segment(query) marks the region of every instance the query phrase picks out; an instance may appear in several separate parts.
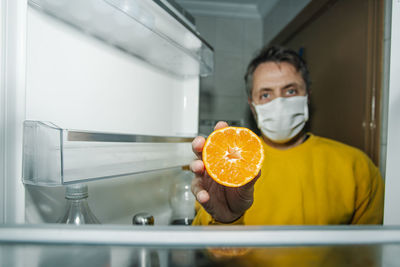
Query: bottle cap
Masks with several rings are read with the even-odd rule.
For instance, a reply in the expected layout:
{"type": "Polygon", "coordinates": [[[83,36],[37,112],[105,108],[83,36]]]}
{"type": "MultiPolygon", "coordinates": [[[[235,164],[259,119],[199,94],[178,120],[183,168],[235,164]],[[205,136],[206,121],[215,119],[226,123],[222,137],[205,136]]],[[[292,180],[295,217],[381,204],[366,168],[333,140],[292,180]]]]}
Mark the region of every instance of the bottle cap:
{"type": "Polygon", "coordinates": [[[80,199],[87,198],[88,196],[88,187],[86,184],[78,183],[80,184],[76,184],[68,185],[66,187],[66,196],[65,194],[66,199],[80,199]]]}
{"type": "Polygon", "coordinates": [[[190,171],[190,166],[189,165],[185,165],[181,167],[181,169],[186,171],[190,171]]]}
{"type": "Polygon", "coordinates": [[[132,222],[135,225],[154,225],[154,217],[150,214],[145,212],[141,212],[134,215],[132,222]]]}

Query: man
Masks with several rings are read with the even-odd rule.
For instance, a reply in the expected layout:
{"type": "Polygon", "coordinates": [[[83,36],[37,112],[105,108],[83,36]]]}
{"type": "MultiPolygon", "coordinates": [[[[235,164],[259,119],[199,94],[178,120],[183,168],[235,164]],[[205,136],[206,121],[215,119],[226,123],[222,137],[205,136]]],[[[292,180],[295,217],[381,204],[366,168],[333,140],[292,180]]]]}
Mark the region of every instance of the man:
{"type": "MultiPolygon", "coordinates": [[[[196,137],[192,144],[194,152],[198,155],[199,159],[191,163],[191,169],[196,175],[192,185],[192,191],[201,206],[192,225],[229,224],[262,225],[315,225],[338,224],[381,224],[383,215],[383,182],[378,169],[364,153],[357,149],[341,143],[307,133],[304,127],[308,119],[309,83],[308,71],[305,62],[293,51],[277,47],[263,49],[250,63],[245,77],[248,93],[248,102],[261,132],[265,153],[265,159],[259,177],[243,187],[229,188],[218,184],[209,177],[201,160],[201,152],[205,141],[203,137],[196,137]]],[[[227,127],[227,123],[219,122],[215,128],[227,127]]]]}

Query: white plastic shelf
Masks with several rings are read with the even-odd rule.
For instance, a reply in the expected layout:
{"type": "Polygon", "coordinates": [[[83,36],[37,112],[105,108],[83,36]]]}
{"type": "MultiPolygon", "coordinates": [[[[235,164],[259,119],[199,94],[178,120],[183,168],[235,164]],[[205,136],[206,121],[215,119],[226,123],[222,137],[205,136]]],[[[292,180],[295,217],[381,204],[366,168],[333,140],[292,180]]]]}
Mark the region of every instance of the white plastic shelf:
{"type": "Polygon", "coordinates": [[[213,72],[214,64],[214,55],[212,47],[204,41],[192,27],[186,25],[170,12],[162,7],[157,1],[146,0],[34,0],[29,0],[30,5],[87,33],[145,61],[167,72],[182,77],[207,76],[213,72]]]}
{"type": "Polygon", "coordinates": [[[191,137],[172,137],[93,133],[82,131],[69,130],[60,128],[48,122],[32,121],[24,121],[23,169],[23,183],[44,186],[58,186],[67,184],[84,182],[92,180],[116,177],[149,171],[177,167],[187,165],[196,157],[191,150],[191,137]]]}

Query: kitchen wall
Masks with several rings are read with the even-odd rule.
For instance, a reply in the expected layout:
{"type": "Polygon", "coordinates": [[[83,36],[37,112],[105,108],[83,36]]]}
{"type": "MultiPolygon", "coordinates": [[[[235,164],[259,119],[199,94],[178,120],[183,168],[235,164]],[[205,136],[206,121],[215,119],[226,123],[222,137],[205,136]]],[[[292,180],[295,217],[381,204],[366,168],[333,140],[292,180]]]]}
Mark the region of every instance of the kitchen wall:
{"type": "Polygon", "coordinates": [[[301,11],[305,7],[312,1],[310,0],[280,0],[274,7],[263,19],[263,43],[267,44],[272,41],[275,36],[287,25],[292,21],[292,19],[296,17],[301,11]]]}
{"type": "Polygon", "coordinates": [[[248,121],[247,117],[249,112],[243,78],[247,65],[254,54],[261,48],[263,43],[262,36],[262,20],[259,18],[235,18],[212,16],[195,16],[197,28],[206,40],[214,47],[215,53],[215,74],[200,80],[200,132],[207,135],[210,128],[205,123],[215,120],[235,120],[242,124],[247,125],[248,121]]]}

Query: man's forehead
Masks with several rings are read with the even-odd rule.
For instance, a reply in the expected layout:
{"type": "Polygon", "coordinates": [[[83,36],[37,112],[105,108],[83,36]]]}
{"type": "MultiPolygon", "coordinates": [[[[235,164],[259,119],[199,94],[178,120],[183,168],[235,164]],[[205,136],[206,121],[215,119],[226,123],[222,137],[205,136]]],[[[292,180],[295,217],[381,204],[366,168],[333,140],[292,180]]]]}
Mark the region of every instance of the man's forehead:
{"type": "Polygon", "coordinates": [[[271,62],[266,62],[268,63],[263,63],[258,66],[255,71],[253,77],[253,85],[257,85],[259,83],[264,83],[281,84],[289,82],[291,83],[296,82],[303,82],[303,79],[300,73],[296,70],[294,66],[289,63],[283,62],[279,63],[271,62]]]}
{"type": "Polygon", "coordinates": [[[261,73],[264,75],[268,73],[272,73],[295,74],[300,74],[292,64],[287,62],[264,62],[257,66],[257,67],[254,72],[253,76],[261,73]]]}

